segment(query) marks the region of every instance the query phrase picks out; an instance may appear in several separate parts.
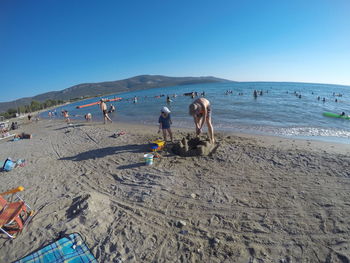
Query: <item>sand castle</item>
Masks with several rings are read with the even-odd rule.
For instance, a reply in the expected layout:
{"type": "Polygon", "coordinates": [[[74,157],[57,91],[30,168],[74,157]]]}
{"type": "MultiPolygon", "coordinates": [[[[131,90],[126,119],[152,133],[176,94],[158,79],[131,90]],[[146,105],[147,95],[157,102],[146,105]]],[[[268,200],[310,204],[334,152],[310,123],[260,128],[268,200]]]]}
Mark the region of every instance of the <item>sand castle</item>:
{"type": "Polygon", "coordinates": [[[194,138],[193,138],[188,134],[187,136],[183,138],[180,142],[176,143],[172,148],[172,152],[176,154],[184,157],[195,156],[206,156],[210,154],[217,148],[217,144],[211,144],[208,139],[204,140],[198,137],[194,138]]]}

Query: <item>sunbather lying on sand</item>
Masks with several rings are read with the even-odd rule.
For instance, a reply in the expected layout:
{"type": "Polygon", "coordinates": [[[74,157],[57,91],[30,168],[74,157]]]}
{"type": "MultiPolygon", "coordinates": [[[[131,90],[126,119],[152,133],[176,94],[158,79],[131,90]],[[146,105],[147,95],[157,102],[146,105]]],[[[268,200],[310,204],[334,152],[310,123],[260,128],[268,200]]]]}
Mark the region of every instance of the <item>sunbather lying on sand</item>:
{"type": "Polygon", "coordinates": [[[22,134],[17,134],[16,133],[15,138],[26,139],[31,139],[32,138],[32,134],[20,133],[22,134]]]}

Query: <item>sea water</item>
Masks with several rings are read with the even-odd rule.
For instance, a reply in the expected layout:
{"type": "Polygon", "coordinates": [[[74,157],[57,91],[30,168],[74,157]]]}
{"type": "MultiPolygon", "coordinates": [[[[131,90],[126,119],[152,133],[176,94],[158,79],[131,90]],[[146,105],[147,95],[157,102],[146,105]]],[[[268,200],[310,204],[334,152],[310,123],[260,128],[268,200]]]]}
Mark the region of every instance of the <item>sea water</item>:
{"type": "MultiPolygon", "coordinates": [[[[171,110],[171,115],[174,127],[194,127],[193,119],[188,113],[188,106],[194,99],[183,94],[197,91],[199,98],[201,93],[205,91],[205,96],[210,102],[212,106],[212,120],[215,130],[227,131],[312,139],[350,143],[350,120],[326,117],[321,114],[325,112],[344,113],[350,114],[350,87],[337,85],[300,83],[268,82],[223,82],[219,83],[188,85],[150,89],[105,96],[104,98],[122,97],[121,101],[109,103],[107,105],[113,104],[116,108],[115,112],[109,114],[112,120],[126,122],[153,125],[156,130],[161,107],[166,106],[171,110]],[[255,98],[253,95],[254,89],[263,94],[255,98]],[[167,95],[172,99],[170,103],[166,102],[167,95]],[[137,103],[132,99],[137,96],[137,103]]],[[[63,109],[68,110],[70,115],[78,119],[83,117],[87,112],[91,113],[94,121],[102,121],[102,114],[98,105],[76,110],[76,106],[90,103],[99,100],[99,98],[93,98],[57,108],[58,114],[63,109]]]]}

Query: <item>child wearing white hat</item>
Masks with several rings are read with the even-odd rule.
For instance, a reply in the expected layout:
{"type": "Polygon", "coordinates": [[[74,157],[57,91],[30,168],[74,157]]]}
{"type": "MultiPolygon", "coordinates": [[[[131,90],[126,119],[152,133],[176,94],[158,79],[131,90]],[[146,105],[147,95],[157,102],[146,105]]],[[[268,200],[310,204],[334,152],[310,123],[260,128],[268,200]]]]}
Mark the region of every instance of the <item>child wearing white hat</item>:
{"type": "Polygon", "coordinates": [[[172,123],[171,119],[170,114],[171,111],[166,107],[162,107],[161,112],[161,114],[159,118],[159,130],[158,132],[159,134],[162,129],[164,140],[165,142],[167,139],[167,133],[168,131],[171,141],[173,141],[172,130],[171,132],[170,126],[172,123]]]}

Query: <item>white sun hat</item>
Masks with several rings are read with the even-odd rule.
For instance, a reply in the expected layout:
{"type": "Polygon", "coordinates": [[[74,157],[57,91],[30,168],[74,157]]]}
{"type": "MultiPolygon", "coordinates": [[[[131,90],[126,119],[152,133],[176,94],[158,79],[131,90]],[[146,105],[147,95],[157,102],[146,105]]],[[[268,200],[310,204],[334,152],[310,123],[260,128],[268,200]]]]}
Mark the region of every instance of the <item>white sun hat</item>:
{"type": "Polygon", "coordinates": [[[166,107],[162,107],[161,112],[163,112],[169,114],[171,111],[166,107]]]}

